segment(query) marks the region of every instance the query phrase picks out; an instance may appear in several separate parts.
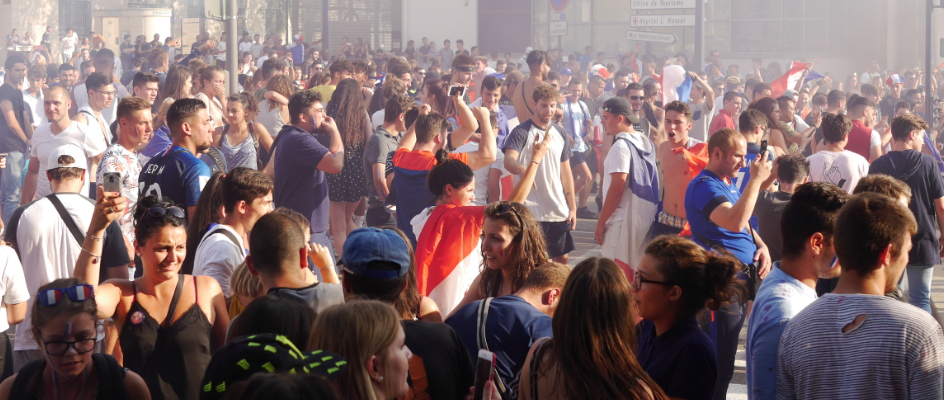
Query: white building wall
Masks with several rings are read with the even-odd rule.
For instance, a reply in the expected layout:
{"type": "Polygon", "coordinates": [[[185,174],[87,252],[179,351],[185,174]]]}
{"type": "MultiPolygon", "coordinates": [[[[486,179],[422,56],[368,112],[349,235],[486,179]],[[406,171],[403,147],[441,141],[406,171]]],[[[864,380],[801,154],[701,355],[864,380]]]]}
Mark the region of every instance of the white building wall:
{"type": "Polygon", "coordinates": [[[414,40],[418,49],[421,44],[421,40],[424,36],[435,43],[437,49],[441,49],[443,40],[448,38],[452,43],[451,48],[456,49],[455,43],[456,39],[463,39],[466,50],[477,44],[478,30],[478,0],[403,0],[403,45],[405,49],[407,41],[414,40]]]}

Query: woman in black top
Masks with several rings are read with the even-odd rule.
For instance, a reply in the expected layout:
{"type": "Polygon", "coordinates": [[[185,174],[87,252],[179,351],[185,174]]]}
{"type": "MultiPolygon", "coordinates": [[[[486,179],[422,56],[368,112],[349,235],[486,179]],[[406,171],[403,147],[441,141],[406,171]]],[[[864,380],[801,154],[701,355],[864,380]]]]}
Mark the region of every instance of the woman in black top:
{"type": "MultiPolygon", "coordinates": [[[[223,344],[229,320],[224,298],[218,283],[212,277],[183,275],[178,272],[185,256],[186,236],[184,211],[170,203],[148,196],[141,199],[135,208],[136,236],[135,251],[142,257],[143,276],[133,281],[109,280],[95,288],[99,318],[113,318],[120,333],[119,338],[124,356],[124,365],[143,377],[154,399],[194,399],[199,397],[201,380],[214,350],[223,344]]],[[[75,277],[88,282],[98,282],[102,237],[106,226],[125,212],[128,201],[118,193],[103,193],[100,187],[95,210],[74,273],[75,277]]]]}
{"type": "Polygon", "coordinates": [[[40,287],[31,311],[31,318],[35,339],[44,352],[43,358],[31,362],[22,367],[18,373],[0,383],[0,399],[106,399],[151,399],[147,386],[140,376],[133,372],[125,372],[111,355],[92,353],[96,344],[96,300],[91,286],[83,284],[75,278],[56,280],[40,287]]]}

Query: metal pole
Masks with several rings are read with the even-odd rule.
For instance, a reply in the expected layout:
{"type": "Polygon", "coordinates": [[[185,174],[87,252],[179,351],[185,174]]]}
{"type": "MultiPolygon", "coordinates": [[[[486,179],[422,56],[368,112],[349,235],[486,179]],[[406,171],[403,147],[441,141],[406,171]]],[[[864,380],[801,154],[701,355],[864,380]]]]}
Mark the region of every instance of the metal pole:
{"type": "MultiPolygon", "coordinates": [[[[933,125],[932,98],[932,62],[932,13],[934,9],[933,0],[927,0],[926,23],[926,40],[925,75],[925,102],[926,112],[925,110],[926,121],[933,125]]],[[[932,125],[931,129],[935,129],[932,125]]]]}
{"type": "Polygon", "coordinates": [[[228,84],[228,93],[233,94],[238,93],[238,73],[237,69],[238,57],[237,48],[238,50],[237,37],[237,0],[226,0],[225,15],[225,31],[227,32],[226,47],[226,66],[229,77],[228,84]]]}
{"type": "Polygon", "coordinates": [[[322,46],[322,50],[321,52],[323,60],[330,60],[331,56],[331,51],[329,37],[329,20],[328,16],[329,12],[329,7],[328,0],[322,0],[322,46]]]}
{"type": "Polygon", "coordinates": [[[704,56],[704,8],[705,0],[696,0],[695,15],[696,24],[695,28],[694,59],[695,71],[701,73],[702,68],[701,67],[705,61],[704,56]]]}

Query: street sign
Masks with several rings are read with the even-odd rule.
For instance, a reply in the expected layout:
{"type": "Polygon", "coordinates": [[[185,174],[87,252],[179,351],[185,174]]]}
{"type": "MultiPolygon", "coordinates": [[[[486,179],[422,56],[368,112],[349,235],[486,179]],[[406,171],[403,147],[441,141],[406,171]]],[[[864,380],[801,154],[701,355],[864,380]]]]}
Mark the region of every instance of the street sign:
{"type": "Polygon", "coordinates": [[[677,37],[675,34],[667,33],[649,32],[631,31],[627,31],[627,39],[630,40],[645,42],[662,43],[671,44],[677,41],[677,37]]]}
{"type": "Polygon", "coordinates": [[[670,9],[687,9],[696,7],[696,0],[631,0],[630,4],[630,8],[634,10],[670,9]]]}
{"type": "Polygon", "coordinates": [[[675,15],[638,15],[632,16],[630,25],[634,27],[662,27],[695,26],[696,19],[694,15],[688,15],[679,14],[675,15]]]}
{"type": "Polygon", "coordinates": [[[565,20],[565,16],[563,12],[555,12],[551,14],[551,21],[563,21],[565,20]]]}
{"type": "Polygon", "coordinates": [[[554,11],[558,12],[562,12],[567,6],[569,2],[569,0],[549,0],[550,5],[553,10],[554,11]]]}
{"type": "Polygon", "coordinates": [[[567,22],[565,21],[550,22],[550,36],[567,36],[567,22]]]}

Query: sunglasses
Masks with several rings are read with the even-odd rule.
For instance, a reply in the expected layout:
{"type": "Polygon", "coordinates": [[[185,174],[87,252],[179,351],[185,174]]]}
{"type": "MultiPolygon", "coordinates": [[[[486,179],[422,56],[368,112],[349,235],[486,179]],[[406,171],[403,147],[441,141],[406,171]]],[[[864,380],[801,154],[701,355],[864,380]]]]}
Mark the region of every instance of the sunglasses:
{"type": "Polygon", "coordinates": [[[643,96],[628,96],[629,100],[637,100],[635,101],[645,100],[645,97],[643,96]]]}
{"type": "Polygon", "coordinates": [[[173,217],[180,219],[184,219],[186,215],[184,211],[180,208],[175,206],[171,207],[160,207],[156,206],[148,209],[148,215],[155,217],[162,217],[169,212],[173,217]]]}
{"type": "Polygon", "coordinates": [[[517,219],[521,228],[519,234],[524,231],[524,225],[522,220],[519,214],[514,208],[513,203],[509,202],[504,202],[499,204],[495,211],[497,211],[496,216],[511,212],[517,219]]]}
{"type": "Polygon", "coordinates": [[[81,284],[66,288],[57,288],[47,289],[39,292],[37,296],[40,303],[46,307],[51,307],[59,304],[65,296],[66,296],[75,302],[84,302],[91,298],[93,294],[93,289],[91,285],[85,284],[81,284]]]}

